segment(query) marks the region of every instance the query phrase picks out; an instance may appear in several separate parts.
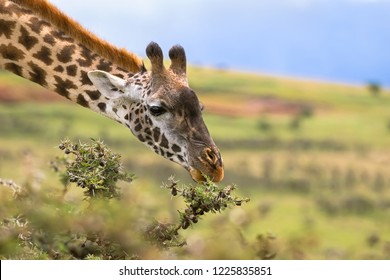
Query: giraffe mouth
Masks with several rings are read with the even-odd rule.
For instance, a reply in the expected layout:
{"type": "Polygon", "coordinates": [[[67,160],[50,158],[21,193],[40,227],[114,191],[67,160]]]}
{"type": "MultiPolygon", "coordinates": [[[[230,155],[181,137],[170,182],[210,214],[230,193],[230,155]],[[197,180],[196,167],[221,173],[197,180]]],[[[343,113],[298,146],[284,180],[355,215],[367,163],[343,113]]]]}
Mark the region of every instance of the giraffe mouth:
{"type": "Polygon", "coordinates": [[[217,183],[221,182],[224,177],[224,171],[223,167],[216,169],[216,171],[212,176],[208,175],[204,175],[204,173],[199,170],[194,168],[190,168],[189,172],[193,180],[199,183],[201,183],[207,181],[206,177],[208,177],[212,182],[217,183]]]}
{"type": "Polygon", "coordinates": [[[219,152],[213,152],[210,148],[206,148],[202,157],[198,157],[198,162],[197,167],[199,168],[193,167],[189,167],[189,172],[193,180],[199,183],[206,182],[208,177],[208,179],[215,183],[221,182],[224,177],[224,171],[223,162],[219,152]]]}

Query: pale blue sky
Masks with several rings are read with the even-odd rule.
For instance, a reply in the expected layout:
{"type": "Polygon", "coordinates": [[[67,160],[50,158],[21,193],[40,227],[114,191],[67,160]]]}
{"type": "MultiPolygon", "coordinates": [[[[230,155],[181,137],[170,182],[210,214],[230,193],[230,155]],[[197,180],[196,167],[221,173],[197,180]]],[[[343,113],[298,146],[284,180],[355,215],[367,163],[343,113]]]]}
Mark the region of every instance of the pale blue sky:
{"type": "Polygon", "coordinates": [[[281,75],[354,83],[378,82],[390,87],[390,0],[243,0],[237,1],[215,0],[114,0],[107,1],[91,0],[50,0],[56,5],[98,35],[117,45],[144,56],[146,45],[152,40],[158,42],[167,53],[170,46],[179,42],[185,47],[189,61],[194,64],[260,72],[281,75]]]}

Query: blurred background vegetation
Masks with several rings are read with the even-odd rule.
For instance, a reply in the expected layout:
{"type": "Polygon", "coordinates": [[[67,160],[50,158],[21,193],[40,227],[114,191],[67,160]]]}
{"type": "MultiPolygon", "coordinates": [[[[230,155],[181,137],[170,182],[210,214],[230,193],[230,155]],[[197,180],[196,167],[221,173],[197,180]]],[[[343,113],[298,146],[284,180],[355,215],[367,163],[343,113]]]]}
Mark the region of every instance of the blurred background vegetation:
{"type": "MultiPolygon", "coordinates": [[[[205,106],[204,119],[223,156],[226,168],[225,179],[220,185],[237,184],[239,195],[252,198],[250,202],[215,215],[209,215],[183,233],[187,246],[160,251],[151,247],[138,257],[145,258],[214,259],[390,259],[390,91],[373,81],[364,86],[318,82],[215,69],[190,67],[188,75],[191,85],[205,106]]],[[[91,223],[117,229],[111,234],[119,234],[134,226],[134,220],[128,220],[142,212],[144,216],[167,222],[174,220],[182,204],[171,197],[170,192],[160,187],[172,175],[183,184],[192,184],[191,179],[182,168],[156,155],[136,140],[126,128],[77,105],[72,104],[56,95],[7,73],[0,73],[0,178],[9,179],[38,193],[61,192],[63,187],[49,163],[62,152],[56,146],[66,137],[72,140],[100,139],[122,157],[125,169],[137,177],[130,185],[123,183],[125,198],[120,205],[112,206],[110,212],[87,218],[91,223]]],[[[16,213],[11,189],[0,185],[0,218],[4,227],[4,219],[16,213]]],[[[76,188],[67,193],[61,202],[69,207],[82,198],[82,192],[76,188]]],[[[49,223],[34,221],[51,230],[67,223],[52,214],[49,223]]],[[[2,241],[7,240],[3,235],[0,239],[0,254],[12,256],[8,250],[15,247],[2,241]]],[[[22,252],[18,258],[46,258],[50,255],[22,252]]],[[[28,209],[39,211],[47,206],[47,201],[41,200],[28,209]]],[[[123,238],[131,238],[124,233],[123,238]]]]}

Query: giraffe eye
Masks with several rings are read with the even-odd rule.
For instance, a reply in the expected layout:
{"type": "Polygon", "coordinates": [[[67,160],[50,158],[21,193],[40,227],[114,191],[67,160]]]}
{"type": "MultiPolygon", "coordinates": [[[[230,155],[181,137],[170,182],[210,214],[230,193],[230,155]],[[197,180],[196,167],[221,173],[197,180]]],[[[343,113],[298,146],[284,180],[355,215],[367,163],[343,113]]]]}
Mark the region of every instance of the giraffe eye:
{"type": "Polygon", "coordinates": [[[149,109],[152,115],[154,116],[158,116],[164,114],[166,111],[166,109],[162,107],[158,106],[151,106],[149,109]]]}

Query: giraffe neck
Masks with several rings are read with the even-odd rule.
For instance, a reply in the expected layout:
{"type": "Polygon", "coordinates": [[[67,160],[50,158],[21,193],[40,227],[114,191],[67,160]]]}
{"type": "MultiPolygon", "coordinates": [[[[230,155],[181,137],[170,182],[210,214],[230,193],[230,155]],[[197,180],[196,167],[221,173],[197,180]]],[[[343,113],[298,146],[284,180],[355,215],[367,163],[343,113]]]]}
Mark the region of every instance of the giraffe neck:
{"type": "Polygon", "coordinates": [[[0,69],[5,69],[34,82],[71,100],[117,121],[121,121],[113,108],[106,106],[108,100],[98,92],[87,76],[88,71],[97,69],[109,72],[119,77],[126,79],[134,74],[125,71],[98,54],[93,52],[64,33],[56,28],[45,20],[35,15],[32,11],[11,1],[0,0],[0,69]]]}

